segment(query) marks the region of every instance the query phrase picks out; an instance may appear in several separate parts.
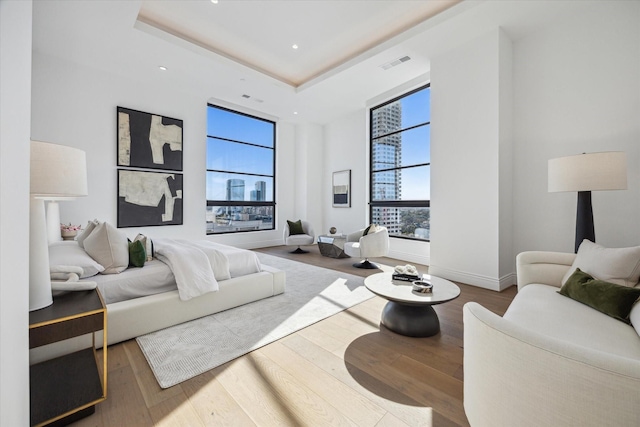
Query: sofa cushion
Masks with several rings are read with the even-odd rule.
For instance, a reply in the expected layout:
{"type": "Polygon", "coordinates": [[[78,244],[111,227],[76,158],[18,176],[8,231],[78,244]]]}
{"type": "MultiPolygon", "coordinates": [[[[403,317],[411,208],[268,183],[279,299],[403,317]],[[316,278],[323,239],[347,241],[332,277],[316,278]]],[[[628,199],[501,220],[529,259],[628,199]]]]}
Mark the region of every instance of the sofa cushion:
{"type": "Polygon", "coordinates": [[[581,244],[572,266],[567,272],[562,281],[563,285],[578,267],[595,278],[620,285],[632,287],[636,285],[640,278],[640,246],[625,248],[606,248],[602,246],[585,239],[581,244]]]}
{"type": "Polygon", "coordinates": [[[505,313],[504,318],[532,331],[564,341],[603,352],[614,354],[624,357],[640,360],[640,340],[634,328],[587,306],[557,293],[558,288],[553,286],[538,284],[530,284],[520,290],[505,313]]]}
{"type": "Polygon", "coordinates": [[[560,294],[587,305],[605,314],[628,324],[630,323],[629,316],[633,304],[637,301],[640,296],[640,289],[617,285],[612,283],[596,279],[578,268],[569,278],[559,291],[560,294]]]}

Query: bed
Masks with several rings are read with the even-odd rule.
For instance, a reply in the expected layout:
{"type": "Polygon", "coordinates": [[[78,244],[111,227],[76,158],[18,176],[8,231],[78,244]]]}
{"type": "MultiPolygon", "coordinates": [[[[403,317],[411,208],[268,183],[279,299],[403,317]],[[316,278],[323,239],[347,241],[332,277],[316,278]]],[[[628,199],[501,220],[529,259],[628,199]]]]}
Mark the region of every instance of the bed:
{"type": "MultiPolygon", "coordinates": [[[[196,246],[203,245],[212,248],[229,261],[228,273],[216,274],[217,290],[204,292],[203,294],[185,299],[178,286],[171,261],[159,254],[140,268],[128,268],[116,274],[100,274],[105,268],[88,254],[76,241],[55,243],[50,246],[50,266],[66,265],[81,266],[84,273],[78,282],[96,282],[107,307],[107,346],[151,332],[222,311],[265,298],[283,293],[285,289],[285,272],[275,268],[261,264],[254,252],[206,241],[195,242],[196,246]]],[[[31,364],[86,347],[89,336],[31,350],[31,364]]],[[[103,345],[101,334],[96,334],[96,344],[99,348],[103,345]]]]}

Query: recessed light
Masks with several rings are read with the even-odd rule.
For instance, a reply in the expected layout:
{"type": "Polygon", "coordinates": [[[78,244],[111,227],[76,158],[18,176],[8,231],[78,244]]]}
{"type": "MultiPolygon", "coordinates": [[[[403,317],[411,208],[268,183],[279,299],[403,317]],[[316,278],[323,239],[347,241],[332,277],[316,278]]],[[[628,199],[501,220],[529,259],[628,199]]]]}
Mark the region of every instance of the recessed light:
{"type": "Polygon", "coordinates": [[[293,44],[292,47],[294,49],[298,49],[299,46],[297,44],[293,44]]]}
{"type": "Polygon", "coordinates": [[[214,4],[218,4],[218,0],[212,0],[210,1],[214,4]]]}
{"type": "Polygon", "coordinates": [[[163,71],[166,71],[167,69],[167,67],[163,66],[159,66],[158,68],[163,71]]]}
{"type": "Polygon", "coordinates": [[[296,115],[299,113],[296,111],[294,111],[293,114],[296,115]]]}

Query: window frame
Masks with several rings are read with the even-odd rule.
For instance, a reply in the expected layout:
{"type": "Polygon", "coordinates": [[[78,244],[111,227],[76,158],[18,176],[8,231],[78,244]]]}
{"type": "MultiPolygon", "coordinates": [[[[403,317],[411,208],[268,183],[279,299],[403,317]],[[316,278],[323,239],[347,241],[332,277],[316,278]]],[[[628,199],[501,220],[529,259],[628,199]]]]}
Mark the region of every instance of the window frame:
{"type": "MultiPolygon", "coordinates": [[[[382,208],[386,207],[399,208],[430,208],[430,199],[426,200],[390,200],[374,201],[374,175],[381,172],[398,171],[419,167],[429,167],[429,176],[431,163],[429,158],[429,162],[376,170],[374,170],[374,142],[380,139],[418,128],[431,125],[430,116],[428,121],[402,128],[386,133],[375,136],[373,127],[374,123],[374,111],[378,109],[386,106],[420,91],[430,88],[430,82],[384,102],[369,108],[369,214],[370,222],[373,218],[373,212],[375,208],[382,208]]],[[[430,238],[426,239],[393,234],[389,234],[390,238],[402,239],[423,242],[430,242],[430,238]]]]}
{"type": "MultiPolygon", "coordinates": [[[[207,108],[215,108],[256,120],[272,124],[272,135],[273,147],[270,147],[245,141],[240,141],[209,134],[208,125],[206,134],[207,146],[209,138],[266,149],[271,149],[273,153],[272,166],[273,175],[268,175],[256,173],[231,171],[205,168],[205,175],[210,172],[237,175],[272,178],[272,201],[258,201],[244,200],[240,201],[220,200],[209,200],[205,195],[206,203],[206,207],[222,206],[265,207],[271,207],[273,214],[271,228],[266,228],[255,230],[242,230],[215,232],[206,231],[207,236],[216,235],[242,233],[249,233],[265,231],[271,231],[276,229],[276,174],[277,124],[275,121],[212,103],[208,101],[207,108]]],[[[207,190],[207,186],[205,182],[205,193],[207,190]]],[[[207,111],[207,121],[208,119],[208,109],[207,111]]]]}

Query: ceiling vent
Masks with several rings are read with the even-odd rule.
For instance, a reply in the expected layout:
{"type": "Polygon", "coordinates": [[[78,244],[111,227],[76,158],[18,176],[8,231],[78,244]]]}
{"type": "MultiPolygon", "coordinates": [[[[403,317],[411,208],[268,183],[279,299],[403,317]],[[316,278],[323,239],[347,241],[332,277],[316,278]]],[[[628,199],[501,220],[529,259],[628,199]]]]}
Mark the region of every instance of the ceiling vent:
{"type": "Polygon", "coordinates": [[[242,97],[246,99],[248,99],[252,96],[245,94],[243,94],[242,97]]]}
{"type": "Polygon", "coordinates": [[[412,59],[408,56],[405,56],[384,64],[380,66],[383,70],[387,70],[400,64],[408,61],[412,59]]]}

